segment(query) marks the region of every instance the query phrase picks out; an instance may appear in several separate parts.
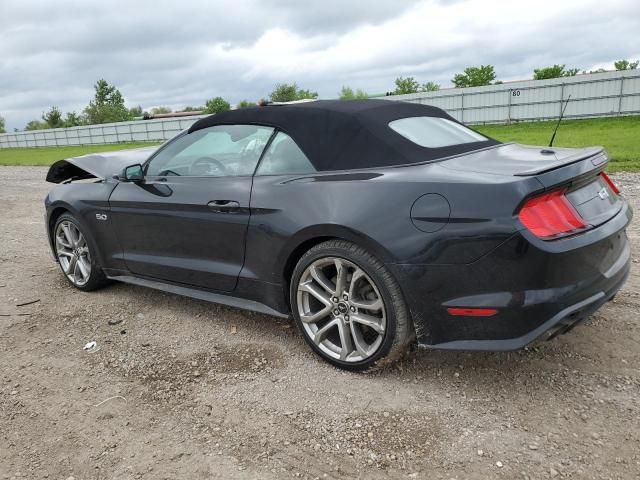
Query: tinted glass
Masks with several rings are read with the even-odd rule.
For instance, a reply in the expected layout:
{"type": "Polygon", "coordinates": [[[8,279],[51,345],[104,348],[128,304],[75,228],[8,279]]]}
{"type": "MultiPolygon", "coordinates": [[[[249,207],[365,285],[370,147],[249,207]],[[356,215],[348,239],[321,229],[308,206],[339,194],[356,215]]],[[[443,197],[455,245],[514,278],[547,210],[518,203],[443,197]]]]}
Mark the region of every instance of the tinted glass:
{"type": "Polygon", "coordinates": [[[389,123],[389,127],[407,139],[423,147],[434,148],[451,146],[489,140],[480,134],[469,129],[464,126],[450,120],[443,118],[422,116],[420,117],[412,117],[395,120],[389,123]]]}
{"type": "Polygon", "coordinates": [[[315,172],[316,170],[306,156],[293,140],[291,137],[279,131],[276,136],[265,153],[256,173],[258,175],[302,174],[315,172]]]}
{"type": "Polygon", "coordinates": [[[268,140],[273,132],[273,128],[251,125],[221,125],[200,130],[180,137],[174,140],[155,156],[148,165],[146,174],[150,176],[180,175],[185,176],[241,176],[252,175],[262,152],[268,140]]]}

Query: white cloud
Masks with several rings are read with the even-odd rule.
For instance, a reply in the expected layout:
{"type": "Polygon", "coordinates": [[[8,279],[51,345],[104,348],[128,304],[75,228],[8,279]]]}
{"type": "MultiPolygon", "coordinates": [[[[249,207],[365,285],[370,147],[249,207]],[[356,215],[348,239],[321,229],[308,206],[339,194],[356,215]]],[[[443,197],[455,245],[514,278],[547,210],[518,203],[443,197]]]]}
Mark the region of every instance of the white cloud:
{"type": "Polygon", "coordinates": [[[376,94],[392,89],[395,76],[414,76],[420,81],[436,81],[448,87],[453,74],[470,65],[493,64],[500,79],[530,78],[533,68],[559,63],[588,70],[600,65],[611,66],[614,59],[637,57],[637,33],[640,29],[640,3],[635,0],[569,0],[505,1],[501,0],[415,1],[401,0],[300,2],[283,0],[209,1],[172,2],[145,0],[137,3],[123,0],[99,3],[62,0],[56,2],[0,3],[0,111],[10,127],[20,127],[54,104],[65,110],[81,110],[90,100],[93,83],[102,76],[119,87],[130,105],[199,105],[212,96],[221,95],[232,101],[265,97],[276,82],[297,81],[302,87],[316,90],[324,97],[334,97],[344,83],[376,94]]]}

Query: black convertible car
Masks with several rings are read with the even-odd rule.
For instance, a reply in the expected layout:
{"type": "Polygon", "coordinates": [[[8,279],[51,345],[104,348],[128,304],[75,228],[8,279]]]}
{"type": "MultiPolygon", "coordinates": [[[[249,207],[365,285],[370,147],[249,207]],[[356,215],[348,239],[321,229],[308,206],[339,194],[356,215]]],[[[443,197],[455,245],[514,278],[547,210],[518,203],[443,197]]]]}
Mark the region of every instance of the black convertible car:
{"type": "Polygon", "coordinates": [[[625,230],[631,219],[631,209],[604,171],[609,159],[602,148],[569,149],[532,147],[498,142],[469,129],[439,109],[423,105],[380,100],[326,101],[244,108],[202,119],[161,147],[91,155],[59,161],[50,168],[46,180],[61,184],[46,197],[46,225],[52,250],[67,279],[78,289],[92,290],[112,279],[278,316],[293,316],[309,346],[325,360],[347,369],[364,369],[383,359],[395,359],[412,340],[429,349],[512,350],[568,330],[614,296],[629,274],[630,252],[625,230]]]}

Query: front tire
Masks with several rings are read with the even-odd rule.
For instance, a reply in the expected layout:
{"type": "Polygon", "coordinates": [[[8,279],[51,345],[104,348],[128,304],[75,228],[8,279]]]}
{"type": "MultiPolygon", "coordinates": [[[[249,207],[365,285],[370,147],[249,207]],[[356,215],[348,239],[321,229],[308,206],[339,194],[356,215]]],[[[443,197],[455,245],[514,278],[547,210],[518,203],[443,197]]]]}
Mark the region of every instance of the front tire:
{"type": "Polygon", "coordinates": [[[338,367],[349,370],[366,370],[377,363],[393,361],[400,357],[411,340],[413,330],[399,286],[382,262],[362,248],[350,242],[339,240],[331,240],[315,246],[302,256],[295,268],[291,279],[290,296],[291,307],[295,321],[305,340],[320,357],[338,367]]]}
{"type": "Polygon", "coordinates": [[[91,243],[87,238],[76,218],[68,212],[58,218],[53,230],[53,241],[57,259],[61,269],[66,278],[74,287],[84,291],[94,290],[105,285],[107,280],[101,268],[97,263],[95,253],[92,249],[91,243]]]}

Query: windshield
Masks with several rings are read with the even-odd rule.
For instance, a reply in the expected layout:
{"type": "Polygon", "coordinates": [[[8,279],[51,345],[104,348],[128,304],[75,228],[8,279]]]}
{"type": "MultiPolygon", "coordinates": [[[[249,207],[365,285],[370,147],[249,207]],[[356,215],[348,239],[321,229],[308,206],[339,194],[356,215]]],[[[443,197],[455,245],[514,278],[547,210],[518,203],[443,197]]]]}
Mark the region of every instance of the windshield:
{"type": "Polygon", "coordinates": [[[436,117],[420,116],[400,119],[392,121],[388,124],[390,128],[407,139],[420,146],[430,148],[437,148],[476,142],[487,141],[488,139],[482,135],[460,124],[444,118],[436,117]]]}

